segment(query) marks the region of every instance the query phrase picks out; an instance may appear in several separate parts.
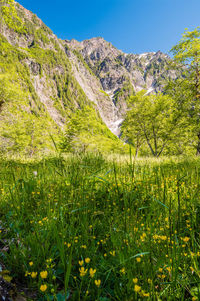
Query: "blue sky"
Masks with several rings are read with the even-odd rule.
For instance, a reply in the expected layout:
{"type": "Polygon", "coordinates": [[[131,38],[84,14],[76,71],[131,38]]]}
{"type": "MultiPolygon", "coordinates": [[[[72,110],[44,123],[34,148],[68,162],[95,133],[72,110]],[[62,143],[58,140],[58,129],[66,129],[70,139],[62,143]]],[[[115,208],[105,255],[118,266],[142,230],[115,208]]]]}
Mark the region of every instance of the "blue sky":
{"type": "Polygon", "coordinates": [[[97,0],[18,0],[24,7],[34,12],[37,16],[41,18],[46,25],[50,27],[55,34],[60,38],[65,39],[70,39],[74,38],[80,41],[86,39],[100,36],[113,44],[113,45],[127,53],[140,53],[160,50],[167,53],[180,39],[185,28],[191,30],[200,25],[200,0],[97,0]]]}

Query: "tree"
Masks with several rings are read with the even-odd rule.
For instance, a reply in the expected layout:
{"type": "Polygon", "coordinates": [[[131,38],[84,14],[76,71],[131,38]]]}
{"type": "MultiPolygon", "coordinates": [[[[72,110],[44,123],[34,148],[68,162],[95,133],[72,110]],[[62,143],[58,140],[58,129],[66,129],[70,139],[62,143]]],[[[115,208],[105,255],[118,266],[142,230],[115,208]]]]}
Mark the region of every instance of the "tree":
{"type": "Polygon", "coordinates": [[[198,156],[200,154],[200,29],[199,27],[194,30],[190,32],[186,30],[181,39],[179,43],[175,46],[171,50],[174,55],[174,60],[179,68],[185,67],[182,79],[179,79],[175,81],[170,90],[168,85],[168,93],[172,95],[173,94],[176,99],[182,107],[182,110],[186,113],[185,115],[188,119],[189,125],[193,128],[193,132],[197,139],[196,148],[198,156]]]}
{"type": "Polygon", "coordinates": [[[138,150],[138,146],[140,146],[145,142],[149,148],[153,156],[159,157],[169,142],[175,141],[177,136],[177,132],[180,130],[179,126],[181,123],[181,112],[176,111],[176,107],[173,99],[167,95],[160,93],[156,95],[146,95],[146,91],[142,90],[134,96],[130,97],[129,104],[129,109],[126,117],[122,127],[124,137],[133,143],[136,149],[136,153],[138,150]]]}

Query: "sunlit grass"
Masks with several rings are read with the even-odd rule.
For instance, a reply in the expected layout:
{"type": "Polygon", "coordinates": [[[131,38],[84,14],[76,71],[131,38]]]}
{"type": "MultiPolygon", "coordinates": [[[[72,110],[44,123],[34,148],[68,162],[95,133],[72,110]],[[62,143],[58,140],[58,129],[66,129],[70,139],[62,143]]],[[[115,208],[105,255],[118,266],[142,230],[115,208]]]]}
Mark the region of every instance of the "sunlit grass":
{"type": "Polygon", "coordinates": [[[199,284],[200,270],[199,225],[200,217],[199,188],[200,160],[195,158],[187,159],[182,158],[136,159],[129,156],[119,156],[113,155],[106,158],[99,155],[68,156],[64,159],[56,158],[36,162],[32,161],[22,163],[3,159],[0,165],[0,212],[1,241],[0,262],[4,263],[9,271],[6,275],[13,278],[13,282],[18,282],[37,292],[39,300],[118,300],[200,300],[199,284]]]}

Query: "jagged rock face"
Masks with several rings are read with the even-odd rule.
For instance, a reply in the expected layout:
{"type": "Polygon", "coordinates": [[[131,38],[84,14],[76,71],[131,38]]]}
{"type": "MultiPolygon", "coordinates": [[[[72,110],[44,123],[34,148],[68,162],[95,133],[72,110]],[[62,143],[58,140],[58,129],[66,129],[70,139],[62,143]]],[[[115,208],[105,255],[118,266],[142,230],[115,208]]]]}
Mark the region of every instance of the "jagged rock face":
{"type": "Polygon", "coordinates": [[[102,38],[95,38],[79,42],[75,40],[65,40],[69,55],[70,49],[74,50],[81,54],[89,68],[90,68],[100,82],[101,88],[107,94],[114,105],[114,117],[107,122],[109,128],[116,134],[120,134],[119,126],[123,119],[127,109],[126,101],[129,95],[142,89],[146,89],[148,93],[156,92],[160,91],[168,78],[176,78],[177,76],[176,72],[167,68],[169,67],[170,57],[159,51],[155,53],[133,54],[127,54],[117,49],[110,43],[109,43],[102,38]]]}
{"type": "Polygon", "coordinates": [[[176,77],[176,73],[167,69],[170,59],[170,57],[159,51],[155,53],[133,54],[126,54],[116,48],[102,38],[93,38],[93,39],[84,41],[80,43],[74,40],[66,41],[66,42],[70,47],[79,51],[93,71],[100,80],[103,88],[109,95],[114,96],[117,91],[122,88],[125,82],[130,81],[133,87],[136,92],[142,89],[152,90],[158,91],[161,87],[161,80],[164,79],[176,77]]]}

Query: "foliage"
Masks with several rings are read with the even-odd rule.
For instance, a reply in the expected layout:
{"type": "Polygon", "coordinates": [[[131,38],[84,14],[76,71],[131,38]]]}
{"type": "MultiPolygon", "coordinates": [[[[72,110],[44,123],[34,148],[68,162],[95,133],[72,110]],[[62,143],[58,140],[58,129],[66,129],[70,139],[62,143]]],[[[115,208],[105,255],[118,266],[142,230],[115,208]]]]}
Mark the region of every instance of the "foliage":
{"type": "Polygon", "coordinates": [[[175,97],[179,103],[182,103],[186,112],[187,112],[188,122],[193,129],[193,136],[197,137],[193,139],[197,140],[196,144],[197,154],[200,154],[200,118],[199,120],[200,112],[200,28],[196,28],[196,29],[190,32],[186,30],[182,38],[178,44],[171,49],[174,55],[174,59],[177,64],[177,68],[183,65],[185,66],[185,71],[182,79],[179,79],[174,82],[174,85],[171,85],[171,91],[168,86],[168,93],[172,93],[176,92],[175,97]]]}
{"type": "Polygon", "coordinates": [[[0,98],[2,101],[1,110],[0,131],[1,143],[0,152],[20,152],[22,156],[24,154],[28,154],[31,156],[36,152],[40,151],[48,153],[52,149],[54,149],[53,143],[51,141],[49,130],[51,129],[51,135],[58,136],[60,132],[56,125],[53,126],[51,121],[49,117],[45,112],[41,112],[39,116],[29,109],[28,100],[28,94],[23,91],[20,86],[17,82],[11,82],[9,79],[9,75],[0,75],[0,98]]]}
{"type": "Polygon", "coordinates": [[[120,90],[116,92],[114,97],[114,101],[117,106],[119,106],[121,102],[128,98],[130,97],[128,96],[134,95],[134,90],[132,85],[129,80],[128,80],[120,90]]]}
{"type": "Polygon", "coordinates": [[[109,97],[109,96],[105,91],[100,89],[99,91],[100,91],[104,96],[109,97]]]}
{"type": "Polygon", "coordinates": [[[71,117],[66,126],[65,137],[61,147],[65,151],[72,151],[74,152],[82,150],[82,151],[89,150],[93,150],[103,152],[113,152],[122,153],[127,151],[127,146],[124,146],[122,142],[113,134],[110,131],[107,127],[102,121],[95,109],[89,106],[86,106],[80,110],[77,110],[71,117]]]}
{"type": "Polygon", "coordinates": [[[18,16],[17,11],[15,7],[15,1],[13,0],[3,0],[1,4],[3,4],[1,7],[1,13],[5,23],[9,28],[20,34],[22,34],[26,32],[26,28],[24,26],[22,19],[18,16]]]}
{"type": "Polygon", "coordinates": [[[84,59],[80,52],[75,49],[73,49],[74,56],[75,54],[78,59],[85,67],[91,75],[92,76],[96,77],[96,76],[93,72],[92,70],[88,65],[84,59]]]}
{"type": "Polygon", "coordinates": [[[160,93],[156,95],[147,95],[145,90],[139,92],[134,96],[130,97],[129,103],[130,109],[127,113],[123,126],[124,133],[124,137],[134,144],[136,148],[136,152],[145,141],[150,150],[152,155],[158,157],[162,154],[167,144],[170,142],[176,143],[177,132],[181,125],[181,112],[177,111],[174,101],[170,96],[164,95],[160,93]]]}

